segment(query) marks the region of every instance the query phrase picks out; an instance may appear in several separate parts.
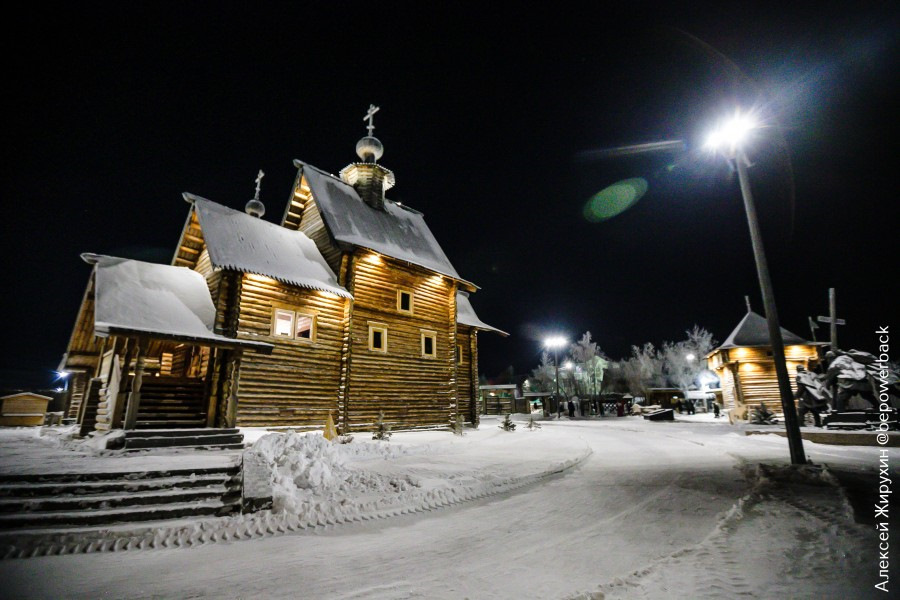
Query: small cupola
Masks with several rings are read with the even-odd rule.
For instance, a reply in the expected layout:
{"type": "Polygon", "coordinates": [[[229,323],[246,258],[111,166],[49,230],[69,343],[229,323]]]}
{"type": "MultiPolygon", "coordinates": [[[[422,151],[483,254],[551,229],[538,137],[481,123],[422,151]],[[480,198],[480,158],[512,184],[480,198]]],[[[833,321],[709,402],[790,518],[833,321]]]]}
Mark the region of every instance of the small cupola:
{"type": "Polygon", "coordinates": [[[369,133],[356,143],[356,152],[362,162],[351,163],[340,172],[342,180],[353,186],[363,201],[369,206],[377,210],[384,210],[385,192],[395,184],[394,173],[376,163],[384,153],[383,144],[374,135],[374,115],[380,108],[371,104],[363,121],[368,121],[367,129],[369,133]]]}
{"type": "Polygon", "coordinates": [[[264,172],[260,170],[257,176],[255,194],[254,198],[247,202],[245,206],[245,212],[254,217],[261,218],[265,213],[265,205],[259,200],[261,181],[264,176],[264,172]]]}

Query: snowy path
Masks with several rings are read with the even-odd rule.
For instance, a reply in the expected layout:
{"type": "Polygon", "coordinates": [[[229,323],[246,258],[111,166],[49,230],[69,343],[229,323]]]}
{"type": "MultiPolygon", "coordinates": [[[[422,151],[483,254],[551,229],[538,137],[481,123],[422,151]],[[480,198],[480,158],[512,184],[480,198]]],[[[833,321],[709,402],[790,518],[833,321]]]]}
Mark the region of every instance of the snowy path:
{"type": "MultiPolygon", "coordinates": [[[[571,471],[508,494],[427,513],[244,542],[205,545],[198,548],[36,558],[0,562],[7,597],[128,598],[561,598],[602,588],[608,597],[648,598],[683,597],[773,597],[778,588],[758,581],[801,542],[818,548],[822,529],[854,548],[858,531],[843,532],[845,505],[833,498],[817,511],[803,510],[776,496],[758,498],[743,519],[719,519],[751,491],[740,467],[745,463],[786,460],[786,441],[769,435],[745,438],[726,426],[708,424],[652,424],[634,419],[546,423],[542,431],[509,434],[520,443],[527,438],[537,454],[578,437],[593,448],[593,456],[571,471]],[[793,529],[783,526],[790,516],[793,529]]],[[[813,460],[874,469],[876,450],[806,445],[813,460]]],[[[807,568],[800,583],[810,592],[790,596],[830,598],[817,589],[807,568]]],[[[815,566],[829,567],[835,557],[826,549],[807,558],[815,566]]]]}

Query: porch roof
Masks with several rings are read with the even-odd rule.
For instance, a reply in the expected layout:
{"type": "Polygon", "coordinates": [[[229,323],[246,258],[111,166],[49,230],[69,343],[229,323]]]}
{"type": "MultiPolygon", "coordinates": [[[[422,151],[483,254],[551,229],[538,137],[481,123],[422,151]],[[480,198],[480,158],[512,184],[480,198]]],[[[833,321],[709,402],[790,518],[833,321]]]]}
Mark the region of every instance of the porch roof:
{"type": "Polygon", "coordinates": [[[457,324],[469,326],[479,329],[495,332],[503,336],[508,337],[508,333],[491,326],[481,321],[475,312],[468,297],[468,293],[460,290],[457,294],[457,324]]]}
{"type": "Polygon", "coordinates": [[[94,334],[102,337],[113,335],[145,336],[149,338],[174,340],[212,346],[243,347],[270,354],[274,346],[267,343],[235,339],[214,333],[214,326],[216,313],[205,279],[198,273],[186,268],[93,254],[83,254],[82,259],[94,265],[95,285],[94,334]]]}

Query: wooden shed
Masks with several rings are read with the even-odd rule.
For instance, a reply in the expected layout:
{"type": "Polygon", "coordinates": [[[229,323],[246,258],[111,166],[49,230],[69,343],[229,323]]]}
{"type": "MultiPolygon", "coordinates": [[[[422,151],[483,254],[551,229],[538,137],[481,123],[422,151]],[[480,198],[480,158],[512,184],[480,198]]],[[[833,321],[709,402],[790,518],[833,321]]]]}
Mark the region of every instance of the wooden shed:
{"type": "MultiPolygon", "coordinates": [[[[707,355],[708,368],[715,371],[721,383],[723,403],[731,419],[746,419],[750,409],[762,403],[773,412],[781,412],[782,408],[775,370],[772,348],[769,338],[766,319],[750,310],[722,344],[707,355]]],[[[791,379],[792,390],[796,388],[794,376],[798,365],[811,370],[819,360],[817,347],[820,343],[810,342],[795,334],[782,328],[787,369],[791,379]]]]}
{"type": "Polygon", "coordinates": [[[0,397],[0,426],[38,426],[43,425],[48,404],[54,399],[50,397],[28,392],[0,397]]]}
{"type": "Polygon", "coordinates": [[[526,401],[519,395],[517,385],[513,384],[497,384],[495,385],[483,385],[479,387],[481,414],[496,415],[524,412],[530,412],[530,408],[526,409],[526,401]]]}

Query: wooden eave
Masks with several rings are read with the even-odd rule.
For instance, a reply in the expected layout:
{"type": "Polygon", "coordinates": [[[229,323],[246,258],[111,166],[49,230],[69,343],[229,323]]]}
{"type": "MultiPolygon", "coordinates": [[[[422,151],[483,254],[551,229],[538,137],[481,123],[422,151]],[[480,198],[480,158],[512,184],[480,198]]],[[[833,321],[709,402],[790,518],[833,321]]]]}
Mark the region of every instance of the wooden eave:
{"type": "Polygon", "coordinates": [[[197,215],[196,210],[192,204],[184,225],[175,254],[171,263],[172,266],[180,266],[194,269],[204,246],[205,242],[197,215]]]}
{"type": "Polygon", "coordinates": [[[97,363],[100,346],[94,333],[93,312],[95,281],[95,275],[93,269],[84,293],[64,357],[62,367],[94,367],[97,363]]]}
{"type": "Polygon", "coordinates": [[[338,247],[343,251],[351,254],[355,251],[360,250],[366,252],[377,254],[383,260],[393,262],[421,272],[427,275],[438,275],[456,283],[458,288],[468,292],[474,293],[480,288],[471,282],[431,269],[427,267],[398,258],[381,253],[376,250],[363,246],[346,243],[338,243],[338,247]]]}
{"type": "Polygon", "coordinates": [[[302,167],[297,170],[297,174],[281,220],[281,225],[286,228],[294,230],[299,230],[304,210],[310,201],[312,201],[312,194],[310,189],[303,176],[303,170],[302,167]]]}
{"type": "Polygon", "coordinates": [[[108,335],[116,335],[151,340],[176,342],[204,346],[232,349],[238,348],[247,349],[266,355],[272,354],[274,345],[264,342],[256,342],[230,338],[229,340],[221,339],[202,338],[194,336],[145,331],[121,327],[108,327],[108,335]]]}

